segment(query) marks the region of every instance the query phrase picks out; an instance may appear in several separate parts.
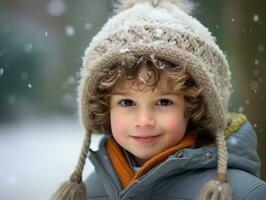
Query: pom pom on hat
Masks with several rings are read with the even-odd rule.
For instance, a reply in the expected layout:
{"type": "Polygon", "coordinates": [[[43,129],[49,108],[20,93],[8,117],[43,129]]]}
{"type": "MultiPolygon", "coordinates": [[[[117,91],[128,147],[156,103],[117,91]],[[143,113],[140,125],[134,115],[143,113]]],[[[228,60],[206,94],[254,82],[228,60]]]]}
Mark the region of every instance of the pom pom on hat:
{"type": "Polygon", "coordinates": [[[119,13],[125,10],[129,9],[137,4],[147,3],[151,3],[152,5],[156,7],[160,7],[160,4],[166,3],[170,3],[174,5],[179,7],[182,10],[188,14],[191,14],[194,9],[194,4],[188,0],[118,0],[118,2],[114,4],[114,11],[115,13],[119,13]]]}

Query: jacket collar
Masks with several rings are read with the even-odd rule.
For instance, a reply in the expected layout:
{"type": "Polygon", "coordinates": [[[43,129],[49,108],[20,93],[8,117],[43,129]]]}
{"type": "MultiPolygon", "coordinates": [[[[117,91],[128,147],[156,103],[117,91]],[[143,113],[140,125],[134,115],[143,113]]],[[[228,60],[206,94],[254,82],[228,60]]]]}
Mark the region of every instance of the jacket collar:
{"type": "Polygon", "coordinates": [[[148,171],[162,162],[170,155],[174,153],[178,150],[195,145],[195,134],[193,132],[186,134],[186,135],[177,145],[166,150],[156,155],[149,160],[142,166],[141,166],[139,170],[135,175],[131,168],[122,150],[112,137],[108,139],[107,146],[107,153],[114,169],[124,189],[125,188],[130,184],[142,176],[148,171]]]}

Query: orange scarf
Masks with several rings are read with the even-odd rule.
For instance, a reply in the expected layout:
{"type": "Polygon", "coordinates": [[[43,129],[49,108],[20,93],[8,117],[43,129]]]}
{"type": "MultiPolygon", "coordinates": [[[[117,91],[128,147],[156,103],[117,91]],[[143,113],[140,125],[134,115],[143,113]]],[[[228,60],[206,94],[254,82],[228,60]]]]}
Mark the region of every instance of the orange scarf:
{"type": "Polygon", "coordinates": [[[115,141],[112,137],[108,139],[107,146],[107,152],[110,159],[113,167],[121,183],[123,188],[125,188],[131,183],[146,173],[146,172],[154,167],[163,161],[170,155],[177,151],[178,150],[195,145],[195,140],[194,135],[196,135],[192,133],[188,133],[177,145],[167,149],[160,153],[156,155],[146,162],[139,170],[135,175],[133,171],[132,171],[127,160],[124,155],[121,149],[121,148],[115,141]]]}

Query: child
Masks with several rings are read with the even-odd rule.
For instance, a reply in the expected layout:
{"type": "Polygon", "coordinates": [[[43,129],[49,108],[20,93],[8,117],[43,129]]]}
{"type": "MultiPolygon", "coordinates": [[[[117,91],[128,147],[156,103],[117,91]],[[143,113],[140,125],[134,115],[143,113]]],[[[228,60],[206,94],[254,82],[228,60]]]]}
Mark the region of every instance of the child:
{"type": "Polygon", "coordinates": [[[227,109],[231,89],[229,68],[226,58],[215,42],[209,31],[198,21],[190,15],[194,5],[188,1],[182,0],[120,0],[116,7],[116,15],[111,18],[94,38],[85,53],[81,81],[79,89],[79,109],[82,122],[86,133],[78,165],[68,181],[63,184],[52,198],[58,200],[113,199],[151,200],[170,199],[231,200],[229,199],[261,200],[266,198],[266,184],[259,178],[259,159],[256,152],[256,136],[251,126],[246,120],[245,116],[238,114],[228,114],[227,109]],[[85,183],[82,182],[82,173],[89,149],[91,133],[101,133],[106,134],[99,146],[99,150],[95,152],[90,150],[89,156],[96,170],[87,179],[85,183]]]}

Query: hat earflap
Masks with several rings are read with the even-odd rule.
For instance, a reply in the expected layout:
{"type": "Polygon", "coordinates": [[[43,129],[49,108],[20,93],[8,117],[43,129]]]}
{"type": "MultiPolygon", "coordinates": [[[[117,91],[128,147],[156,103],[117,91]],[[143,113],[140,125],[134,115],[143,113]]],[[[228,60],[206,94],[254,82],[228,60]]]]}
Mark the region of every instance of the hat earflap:
{"type": "Polygon", "coordinates": [[[82,148],[78,162],[78,163],[74,171],[70,177],[68,181],[66,181],[63,183],[52,197],[51,200],[86,200],[86,195],[87,197],[85,185],[82,180],[82,172],[84,168],[91,141],[91,131],[88,132],[86,132],[82,147],[82,148]]]}
{"type": "Polygon", "coordinates": [[[216,137],[216,140],[218,152],[218,164],[217,175],[215,179],[213,180],[208,181],[203,187],[198,197],[198,200],[232,200],[232,192],[230,184],[227,181],[226,170],[227,172],[227,162],[228,158],[227,154],[226,143],[224,133],[224,131],[219,131],[216,137]]]}

